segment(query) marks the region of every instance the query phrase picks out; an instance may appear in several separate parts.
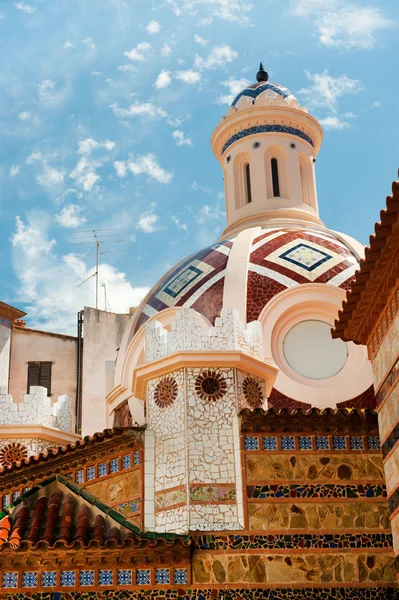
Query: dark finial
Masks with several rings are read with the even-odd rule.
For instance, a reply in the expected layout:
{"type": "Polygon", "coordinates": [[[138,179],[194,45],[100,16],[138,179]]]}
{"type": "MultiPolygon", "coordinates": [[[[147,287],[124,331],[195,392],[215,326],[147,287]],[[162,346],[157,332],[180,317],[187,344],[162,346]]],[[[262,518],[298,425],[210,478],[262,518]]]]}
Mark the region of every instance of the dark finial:
{"type": "Polygon", "coordinates": [[[268,74],[264,69],[262,62],[260,62],[260,65],[259,70],[257,73],[256,78],[258,82],[267,82],[268,80],[268,74]]]}

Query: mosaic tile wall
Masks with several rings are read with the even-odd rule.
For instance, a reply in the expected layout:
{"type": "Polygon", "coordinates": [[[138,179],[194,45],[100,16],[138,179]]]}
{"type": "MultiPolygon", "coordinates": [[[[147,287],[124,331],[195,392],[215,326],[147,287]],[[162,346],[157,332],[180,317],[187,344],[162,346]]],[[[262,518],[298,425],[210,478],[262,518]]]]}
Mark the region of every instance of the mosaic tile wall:
{"type": "Polygon", "coordinates": [[[40,425],[60,429],[68,432],[72,432],[72,400],[70,396],[66,395],[59,396],[57,402],[53,402],[51,398],[47,396],[47,392],[46,388],[40,387],[31,387],[30,394],[24,394],[22,403],[14,401],[11,395],[0,395],[0,425],[40,425]]]}

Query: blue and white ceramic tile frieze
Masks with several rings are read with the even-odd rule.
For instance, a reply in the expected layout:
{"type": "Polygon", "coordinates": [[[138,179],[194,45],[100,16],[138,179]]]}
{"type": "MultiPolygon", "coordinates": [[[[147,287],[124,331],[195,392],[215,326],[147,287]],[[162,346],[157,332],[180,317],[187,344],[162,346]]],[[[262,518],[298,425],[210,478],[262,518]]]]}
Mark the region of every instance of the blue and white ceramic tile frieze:
{"type": "Polygon", "coordinates": [[[364,449],[363,442],[363,438],[360,436],[351,436],[350,439],[351,450],[362,450],[364,449]]]}
{"type": "Polygon", "coordinates": [[[117,570],[117,585],[132,585],[132,571],[123,569],[124,570],[117,570]]]}
{"type": "Polygon", "coordinates": [[[346,450],[346,440],[345,436],[333,436],[332,441],[333,439],[333,449],[336,450],[346,450]]]}
{"type": "Polygon", "coordinates": [[[33,588],[37,587],[38,581],[38,573],[36,572],[23,572],[22,575],[22,587],[27,588],[33,588]]]}
{"type": "Polygon", "coordinates": [[[119,470],[119,463],[118,459],[112,459],[110,462],[110,472],[113,473],[118,472],[119,470]]]}
{"type": "Polygon", "coordinates": [[[319,436],[317,437],[316,438],[316,450],[328,450],[329,448],[329,441],[327,436],[319,436]]]}
{"type": "Polygon", "coordinates": [[[149,585],[151,581],[150,580],[150,570],[148,569],[137,569],[136,572],[136,584],[139,585],[149,585]]]}
{"type": "Polygon", "coordinates": [[[277,450],[277,438],[274,436],[266,436],[262,438],[263,450],[277,450]]]}
{"type": "Polygon", "coordinates": [[[129,454],[122,456],[122,467],[123,469],[131,467],[131,455],[129,454]]]}
{"type": "Polygon", "coordinates": [[[295,444],[294,437],[292,436],[283,436],[280,438],[281,442],[281,449],[284,450],[294,450],[295,448],[295,444]]]}
{"type": "Polygon", "coordinates": [[[170,573],[169,569],[155,569],[155,583],[158,584],[169,584],[170,582],[170,573]]]}
{"type": "Polygon", "coordinates": [[[92,480],[96,478],[96,467],[94,466],[89,466],[87,469],[87,479],[88,481],[92,480]]]}
{"type": "Polygon", "coordinates": [[[138,465],[140,462],[140,452],[138,451],[134,451],[134,465],[138,465]]]}
{"type": "Polygon", "coordinates": [[[244,450],[258,450],[259,448],[259,444],[258,439],[257,437],[249,436],[244,436],[244,450]]]}
{"type": "Polygon", "coordinates": [[[107,464],[105,461],[104,463],[100,463],[98,466],[98,471],[99,477],[105,476],[107,473],[107,464]]]}
{"type": "Polygon", "coordinates": [[[379,450],[380,448],[380,438],[377,436],[370,436],[367,438],[368,442],[368,448],[372,450],[379,450]]]}
{"type": "Polygon", "coordinates": [[[186,584],[187,582],[187,570],[185,569],[174,569],[174,583],[177,584],[186,584]]]}
{"type": "Polygon", "coordinates": [[[76,483],[79,484],[83,484],[85,479],[84,478],[84,470],[80,470],[76,472],[76,483]]]}
{"type": "Polygon", "coordinates": [[[300,138],[306,141],[312,146],[314,146],[312,139],[306,134],[300,130],[296,128],[282,125],[260,125],[247,128],[235,134],[227,140],[222,149],[222,154],[235,142],[248,136],[256,134],[265,133],[286,133],[300,138]]]}
{"type": "Polygon", "coordinates": [[[47,572],[42,572],[41,581],[42,588],[43,587],[54,587],[56,584],[56,572],[54,571],[49,571],[47,572]]]}
{"type": "Polygon", "coordinates": [[[75,571],[61,571],[60,576],[60,585],[63,587],[71,587],[75,586],[75,583],[76,575],[75,571]]]}
{"type": "Polygon", "coordinates": [[[98,581],[99,585],[105,585],[103,586],[109,585],[113,585],[113,572],[110,570],[99,570],[98,573],[98,581]]]}
{"type": "Polygon", "coordinates": [[[310,436],[299,436],[299,450],[312,450],[312,440],[310,436]]]}
{"type": "Polygon", "coordinates": [[[18,572],[3,572],[2,577],[2,587],[5,588],[16,588],[18,585],[18,572]]]}
{"type": "Polygon", "coordinates": [[[79,576],[80,586],[93,586],[94,584],[94,570],[81,570],[79,576]]]}

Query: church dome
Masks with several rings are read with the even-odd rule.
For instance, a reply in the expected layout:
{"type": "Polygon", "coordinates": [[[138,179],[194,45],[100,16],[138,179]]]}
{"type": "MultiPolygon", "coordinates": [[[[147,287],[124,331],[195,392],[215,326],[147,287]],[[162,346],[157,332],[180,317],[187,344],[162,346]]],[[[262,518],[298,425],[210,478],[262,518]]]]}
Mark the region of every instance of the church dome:
{"type": "Polygon", "coordinates": [[[226,289],[238,281],[246,282],[246,287],[235,286],[235,293],[242,295],[242,302],[246,307],[246,322],[256,321],[268,302],[282,291],[306,283],[321,283],[347,289],[358,265],[355,252],[333,232],[326,230],[288,226],[283,228],[251,228],[233,237],[218,242],[192,255],[170,270],[153,288],[136,312],[135,333],[151,317],[168,308],[175,307],[192,308],[204,315],[213,325],[223,306],[230,307],[230,301],[225,302],[226,289]],[[245,273],[242,264],[242,253],[243,239],[245,239],[247,255],[245,273]],[[248,235],[251,239],[248,244],[248,235]]]}

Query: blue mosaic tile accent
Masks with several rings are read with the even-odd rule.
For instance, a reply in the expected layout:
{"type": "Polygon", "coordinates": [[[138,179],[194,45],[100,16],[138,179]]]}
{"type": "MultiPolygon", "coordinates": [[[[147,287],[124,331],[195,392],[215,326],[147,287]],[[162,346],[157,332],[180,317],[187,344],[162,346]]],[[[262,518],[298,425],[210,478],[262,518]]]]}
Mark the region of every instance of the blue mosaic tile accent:
{"type": "Polygon", "coordinates": [[[288,89],[283,87],[279,87],[271,83],[267,83],[254,87],[250,87],[246,88],[236,96],[231,105],[233,107],[235,107],[237,103],[242,96],[246,96],[255,99],[263,92],[267,90],[271,90],[284,98],[284,99],[288,97],[293,95],[288,89]]]}
{"type": "Polygon", "coordinates": [[[117,570],[117,585],[132,585],[132,571],[130,570],[117,570]]]}
{"type": "Polygon", "coordinates": [[[296,128],[287,126],[279,125],[273,125],[260,125],[247,128],[235,134],[227,140],[222,149],[222,156],[226,150],[235,142],[248,136],[257,134],[261,133],[276,132],[287,133],[293,135],[302,139],[309,143],[311,146],[315,146],[312,140],[307,134],[296,128]]]}
{"type": "Polygon", "coordinates": [[[331,259],[332,256],[320,250],[303,243],[301,243],[291,248],[278,257],[282,259],[298,266],[309,272],[311,272],[325,262],[331,259]]]}
{"type": "Polygon", "coordinates": [[[277,437],[267,436],[262,438],[263,450],[277,450],[277,437]]]}
{"type": "Polygon", "coordinates": [[[332,441],[333,439],[333,449],[336,450],[346,450],[346,438],[343,436],[333,436],[332,441]]]}
{"type": "Polygon", "coordinates": [[[136,465],[140,464],[140,452],[138,451],[134,451],[134,465],[136,465]]]}
{"type": "Polygon", "coordinates": [[[82,570],[81,572],[80,570],[79,580],[80,586],[93,586],[94,584],[95,577],[94,576],[94,570],[82,570]]]}
{"type": "Polygon", "coordinates": [[[139,585],[148,585],[151,583],[150,578],[150,570],[148,569],[137,569],[136,572],[136,584],[139,585]]]}
{"type": "Polygon", "coordinates": [[[131,456],[129,453],[128,455],[124,455],[122,458],[122,467],[123,469],[131,467],[131,456]]]}
{"type": "Polygon", "coordinates": [[[5,588],[16,588],[18,584],[18,572],[3,572],[2,579],[2,587],[5,588]]]}
{"type": "Polygon", "coordinates": [[[27,588],[32,588],[37,587],[38,581],[38,573],[36,572],[23,572],[22,575],[22,587],[27,588]]]}
{"type": "Polygon", "coordinates": [[[80,470],[76,472],[76,482],[77,484],[81,484],[84,483],[85,480],[84,475],[84,470],[80,470]]]}
{"type": "Polygon", "coordinates": [[[174,583],[177,584],[187,584],[187,570],[185,569],[174,569],[174,583]]]}
{"type": "Polygon", "coordinates": [[[155,584],[169,584],[170,582],[170,573],[169,569],[155,569],[155,584]]]}
{"type": "Polygon", "coordinates": [[[350,438],[350,442],[351,450],[362,450],[364,449],[363,444],[363,438],[360,436],[351,436],[350,438]]]}
{"type": "Polygon", "coordinates": [[[281,439],[281,449],[284,450],[294,450],[295,448],[295,444],[294,437],[292,436],[283,436],[279,439],[281,439]]]}
{"type": "Polygon", "coordinates": [[[13,502],[19,498],[21,494],[22,493],[18,490],[19,491],[14,491],[12,495],[13,502]]]}
{"type": "Polygon", "coordinates": [[[2,503],[3,507],[8,506],[11,502],[11,495],[9,494],[7,494],[3,496],[3,500],[2,503]]]}
{"type": "Polygon", "coordinates": [[[87,468],[87,482],[96,478],[96,468],[95,466],[91,466],[87,468]]]}
{"type": "Polygon", "coordinates": [[[118,459],[112,459],[110,462],[110,473],[114,473],[119,471],[119,463],[118,459]]]}
{"type": "Polygon", "coordinates": [[[259,442],[257,437],[249,436],[244,436],[244,450],[259,450],[259,442]]]}
{"type": "Polygon", "coordinates": [[[50,571],[48,572],[42,572],[41,581],[41,586],[44,587],[52,587],[56,586],[56,572],[54,571],[50,571]]]}
{"type": "Polygon", "coordinates": [[[299,436],[299,450],[312,450],[312,440],[310,436],[299,436]]]}
{"type": "Polygon", "coordinates": [[[71,587],[75,586],[76,575],[75,571],[61,571],[60,574],[60,585],[63,587],[71,587]]]}
{"type": "Polygon", "coordinates": [[[377,436],[370,436],[367,438],[368,442],[368,448],[372,450],[378,450],[381,448],[380,443],[380,438],[377,436]]]}
{"type": "Polygon", "coordinates": [[[166,293],[173,298],[175,298],[189,285],[203,273],[199,268],[189,265],[184,271],[179,273],[175,278],[168,282],[168,285],[162,290],[166,293]]]}
{"type": "Polygon", "coordinates": [[[98,584],[101,585],[113,585],[113,572],[110,570],[99,570],[98,573],[98,584]]]}
{"type": "Polygon", "coordinates": [[[329,448],[329,441],[327,436],[319,436],[317,437],[316,438],[316,450],[328,450],[329,448]]]}
{"type": "Polygon", "coordinates": [[[107,475],[107,464],[105,461],[104,463],[100,463],[98,466],[98,473],[99,477],[101,477],[107,475]]]}

